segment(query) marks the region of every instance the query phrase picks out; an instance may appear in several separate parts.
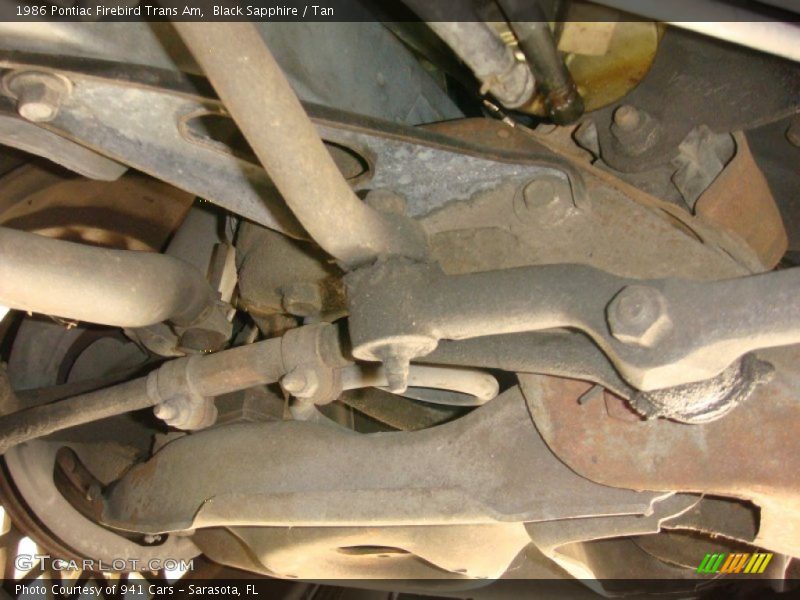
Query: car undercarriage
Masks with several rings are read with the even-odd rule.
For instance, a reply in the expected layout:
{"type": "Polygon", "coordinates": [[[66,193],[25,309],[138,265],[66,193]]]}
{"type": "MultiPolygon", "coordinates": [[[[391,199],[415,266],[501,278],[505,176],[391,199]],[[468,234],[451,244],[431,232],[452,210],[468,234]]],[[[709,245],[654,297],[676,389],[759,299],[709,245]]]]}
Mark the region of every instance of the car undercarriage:
{"type": "Polygon", "coordinates": [[[344,21],[89,22],[54,20],[0,24],[0,431],[2,505],[15,526],[4,541],[7,554],[23,535],[78,570],[158,574],[167,564],[193,560],[218,577],[255,576],[470,598],[491,597],[504,581],[566,580],[589,596],[709,597],[745,580],[757,594],[795,590],[800,552],[800,269],[800,42],[800,29],[785,20],[674,23],[655,13],[626,13],[615,3],[484,0],[450,5],[409,0],[403,3],[349,2],[369,17],[344,21]]]}

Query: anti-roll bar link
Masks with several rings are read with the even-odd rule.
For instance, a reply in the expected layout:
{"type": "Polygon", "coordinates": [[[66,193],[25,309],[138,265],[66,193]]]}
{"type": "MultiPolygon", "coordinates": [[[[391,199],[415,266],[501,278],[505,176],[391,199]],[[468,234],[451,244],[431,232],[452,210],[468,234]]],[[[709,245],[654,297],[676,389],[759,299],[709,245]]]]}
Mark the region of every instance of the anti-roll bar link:
{"type": "Polygon", "coordinates": [[[406,361],[430,353],[442,339],[455,340],[555,328],[577,328],[590,336],[629,383],[640,390],[649,391],[708,379],[719,374],[734,361],[750,351],[800,342],[800,269],[792,269],[740,278],[709,282],[678,280],[636,280],[619,277],[590,267],[577,265],[546,265],[460,275],[445,275],[435,266],[398,260],[355,271],[347,276],[353,355],[361,359],[406,361]]]}

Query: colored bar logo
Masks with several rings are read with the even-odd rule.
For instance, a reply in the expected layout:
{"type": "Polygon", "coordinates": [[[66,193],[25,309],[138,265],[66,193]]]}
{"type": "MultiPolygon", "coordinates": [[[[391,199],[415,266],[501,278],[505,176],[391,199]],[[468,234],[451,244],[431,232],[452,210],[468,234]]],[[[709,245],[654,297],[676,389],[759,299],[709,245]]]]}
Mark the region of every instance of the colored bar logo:
{"type": "Polygon", "coordinates": [[[767,566],[773,557],[773,553],[736,553],[732,554],[722,553],[707,553],[697,569],[697,573],[704,574],[731,573],[760,574],[764,572],[767,566]]]}

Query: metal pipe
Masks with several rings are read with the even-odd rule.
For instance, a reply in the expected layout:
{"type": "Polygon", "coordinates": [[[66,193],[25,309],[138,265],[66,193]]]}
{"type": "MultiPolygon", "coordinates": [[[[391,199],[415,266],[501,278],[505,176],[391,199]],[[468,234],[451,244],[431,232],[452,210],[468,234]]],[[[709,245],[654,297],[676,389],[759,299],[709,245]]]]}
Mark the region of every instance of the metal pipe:
{"type": "Polygon", "coordinates": [[[576,331],[562,330],[512,334],[496,336],[487,336],[457,341],[442,341],[434,351],[427,355],[415,359],[416,363],[498,369],[514,372],[543,374],[589,381],[599,384],[624,398],[631,398],[635,392],[619,375],[607,357],[590,338],[576,331]]]}
{"type": "Polygon", "coordinates": [[[190,265],[176,258],[155,253],[101,248],[60,240],[0,227],[0,305],[15,309],[82,321],[121,327],[143,327],[166,321],[179,326],[189,326],[201,319],[216,302],[216,294],[202,274],[190,265]]]}
{"type": "MultiPolygon", "coordinates": [[[[152,406],[157,403],[147,393],[147,377],[142,377],[119,385],[48,404],[28,408],[0,417],[0,454],[21,443],[48,435],[61,430],[152,406]]],[[[4,393],[11,395],[10,386],[4,393]]],[[[8,385],[6,380],[1,384],[8,385]]]]}
{"type": "Polygon", "coordinates": [[[316,130],[255,26],[251,23],[220,23],[176,22],[175,27],[214,86],[217,92],[290,208],[314,240],[324,249],[350,268],[372,261],[380,255],[399,255],[419,259],[424,258],[426,253],[424,234],[415,222],[403,216],[379,212],[363,203],[347,184],[321,140],[316,130]]]}
{"type": "MultiPolygon", "coordinates": [[[[201,397],[212,397],[252,387],[277,382],[285,373],[283,358],[283,338],[276,338],[210,355],[196,355],[167,362],[146,376],[124,383],[50,403],[31,407],[0,417],[0,455],[17,444],[62,430],[114,416],[158,405],[183,395],[195,395],[201,397]]],[[[5,374],[0,372],[0,395],[4,406],[19,406],[5,374]]]]}
{"type": "Polygon", "coordinates": [[[427,0],[404,0],[405,4],[411,8],[453,51],[473,72],[482,84],[481,93],[489,92],[502,104],[508,108],[517,108],[527,103],[532,99],[535,89],[535,80],[527,63],[517,60],[513,52],[490,28],[483,20],[471,2],[438,3],[427,0]]]}
{"type": "Polygon", "coordinates": [[[552,32],[538,1],[532,0],[498,0],[509,21],[510,25],[519,43],[519,47],[525,56],[536,78],[537,84],[543,95],[548,113],[556,124],[567,124],[575,122],[584,112],[584,104],[571,75],[558,51],[552,32]]]}
{"type": "Polygon", "coordinates": [[[535,90],[535,80],[528,65],[517,60],[514,54],[480,17],[471,3],[455,3],[439,4],[425,0],[403,0],[453,51],[472,71],[482,84],[481,93],[489,92],[507,108],[518,108],[531,100],[535,90]]]}
{"type": "Polygon", "coordinates": [[[578,91],[575,83],[562,58],[559,54],[548,22],[512,21],[510,24],[519,42],[519,46],[532,68],[544,97],[546,107],[551,118],[555,123],[563,125],[575,122],[584,113],[584,102],[578,91]]]}
{"type": "MultiPolygon", "coordinates": [[[[408,383],[409,388],[422,388],[404,395],[433,403],[466,406],[479,406],[496,397],[499,392],[499,385],[496,379],[490,374],[477,369],[416,365],[410,365],[408,383]],[[460,394],[435,394],[439,389],[460,394]],[[430,391],[430,394],[418,393],[423,390],[430,391]]],[[[342,391],[371,387],[385,387],[389,384],[383,367],[372,365],[353,365],[342,369],[341,373],[342,391]]]]}
{"type": "Polygon", "coordinates": [[[512,50],[501,41],[484,22],[477,21],[469,22],[430,22],[429,25],[453,50],[470,68],[482,83],[482,91],[488,91],[507,108],[517,108],[527,103],[534,94],[534,78],[527,64],[516,60],[512,50]]]}

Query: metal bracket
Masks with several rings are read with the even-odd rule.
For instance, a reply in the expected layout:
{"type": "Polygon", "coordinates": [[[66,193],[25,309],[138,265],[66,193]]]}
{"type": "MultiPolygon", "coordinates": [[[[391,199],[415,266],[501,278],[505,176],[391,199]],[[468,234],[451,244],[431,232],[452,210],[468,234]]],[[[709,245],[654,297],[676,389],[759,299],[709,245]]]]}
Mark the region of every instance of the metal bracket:
{"type": "MultiPolygon", "coordinates": [[[[49,72],[66,78],[73,84],[53,120],[36,125],[51,133],[190,192],[260,224],[299,239],[308,236],[284,203],[263,168],[253,160],[239,155],[224,144],[203,135],[192,125],[207,115],[222,120],[229,118],[221,103],[208,88],[205,80],[153,68],[89,59],[0,52],[0,68],[49,72]]],[[[409,216],[418,217],[450,201],[469,198],[473,194],[509,180],[526,181],[546,174],[569,182],[578,203],[584,194],[582,178],[570,165],[546,155],[517,152],[487,152],[485,147],[466,144],[436,133],[346,113],[321,106],[304,105],[330,151],[346,154],[346,162],[363,161],[367,167],[347,180],[355,190],[391,189],[407,199],[409,216]]]]}

